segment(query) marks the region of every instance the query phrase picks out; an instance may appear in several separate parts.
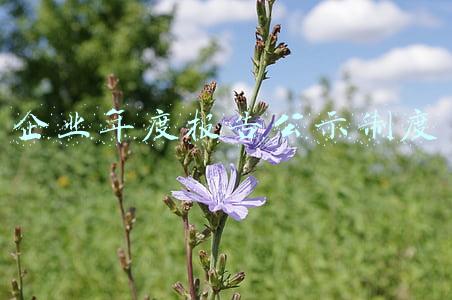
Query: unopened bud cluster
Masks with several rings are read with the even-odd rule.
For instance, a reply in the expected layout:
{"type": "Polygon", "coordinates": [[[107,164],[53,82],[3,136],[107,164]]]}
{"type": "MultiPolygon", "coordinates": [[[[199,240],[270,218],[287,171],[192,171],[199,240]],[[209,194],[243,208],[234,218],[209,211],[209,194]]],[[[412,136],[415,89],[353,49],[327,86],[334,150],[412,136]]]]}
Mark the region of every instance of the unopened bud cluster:
{"type": "MultiPolygon", "coordinates": [[[[117,110],[119,110],[120,106],[120,102],[123,96],[122,92],[119,88],[119,80],[114,74],[110,74],[107,78],[107,88],[111,91],[112,95],[113,107],[117,110]]],[[[117,115],[113,115],[112,118],[115,119],[117,118],[117,115]]]]}
{"type": "Polygon", "coordinates": [[[290,55],[291,51],[286,44],[282,42],[278,43],[278,39],[281,29],[281,25],[275,25],[270,33],[270,21],[272,8],[275,0],[257,0],[256,4],[258,17],[258,25],[256,31],[256,41],[253,59],[253,72],[256,77],[260,71],[265,72],[265,67],[273,64],[280,59],[290,55]]]}
{"type": "Polygon", "coordinates": [[[199,101],[200,101],[201,113],[205,116],[209,113],[213,105],[214,101],[214,94],[217,85],[215,81],[213,81],[210,83],[205,85],[198,97],[199,101]]]}
{"type": "MultiPolygon", "coordinates": [[[[206,279],[210,282],[212,290],[216,293],[218,293],[222,290],[238,287],[238,286],[245,278],[245,272],[239,272],[233,275],[229,274],[226,269],[227,255],[223,253],[219,255],[218,260],[218,267],[211,268],[210,264],[210,260],[209,256],[206,251],[202,250],[199,253],[199,258],[203,269],[206,275],[206,279]]],[[[237,297],[241,297],[237,293],[237,297]]]]}

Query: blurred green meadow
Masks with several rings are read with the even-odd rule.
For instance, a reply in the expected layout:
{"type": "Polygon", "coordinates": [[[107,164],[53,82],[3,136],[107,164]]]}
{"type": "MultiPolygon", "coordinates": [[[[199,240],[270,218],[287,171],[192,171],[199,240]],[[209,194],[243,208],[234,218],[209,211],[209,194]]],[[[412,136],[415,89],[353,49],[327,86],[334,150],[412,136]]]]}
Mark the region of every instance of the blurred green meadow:
{"type": "MultiPolygon", "coordinates": [[[[229,272],[245,271],[248,276],[240,288],[243,299],[449,299],[452,294],[452,175],[444,158],[416,151],[405,155],[395,147],[372,148],[355,144],[338,144],[301,150],[297,158],[277,168],[264,164],[255,176],[261,180],[256,195],[267,195],[268,203],[262,208],[251,210],[248,218],[242,222],[228,221],[221,250],[229,255],[229,272]]],[[[25,293],[43,299],[127,299],[129,295],[126,279],[117,261],[116,250],[122,243],[121,225],[116,201],[111,190],[108,176],[110,163],[115,160],[114,147],[84,143],[71,147],[63,147],[51,142],[22,146],[11,144],[3,135],[1,146],[0,217],[2,221],[0,236],[0,299],[8,299],[10,279],[15,275],[15,263],[8,253],[13,250],[12,232],[15,225],[23,226],[25,239],[23,245],[23,263],[28,273],[25,278],[25,293]]],[[[185,280],[182,223],[162,204],[162,198],[169,190],[180,188],[175,177],[183,172],[173,157],[150,154],[148,147],[132,144],[133,154],[128,162],[126,174],[126,204],[137,206],[137,221],[133,235],[135,274],[141,297],[148,293],[158,299],[178,299],[171,289],[173,282],[185,280]]],[[[199,211],[195,208],[196,224],[203,224],[199,211]]],[[[199,263],[195,263],[199,275],[199,263]]]]}

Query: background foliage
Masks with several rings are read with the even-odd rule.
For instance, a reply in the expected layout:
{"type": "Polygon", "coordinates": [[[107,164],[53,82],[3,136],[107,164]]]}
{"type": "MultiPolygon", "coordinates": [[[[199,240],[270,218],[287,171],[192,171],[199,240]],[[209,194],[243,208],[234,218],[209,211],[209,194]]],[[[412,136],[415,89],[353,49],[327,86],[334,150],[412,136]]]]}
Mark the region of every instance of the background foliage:
{"type": "MultiPolygon", "coordinates": [[[[225,234],[223,249],[231,257],[231,265],[247,272],[248,276],[241,289],[244,299],[446,299],[451,295],[452,243],[452,176],[444,158],[423,153],[404,154],[396,147],[367,147],[357,144],[338,144],[304,149],[305,153],[276,171],[267,165],[256,174],[262,181],[256,194],[268,195],[268,205],[253,211],[244,223],[231,221],[225,234]]],[[[12,248],[11,229],[16,224],[21,224],[25,230],[24,263],[29,273],[26,278],[26,292],[35,294],[41,299],[126,299],[128,295],[127,284],[118,264],[115,251],[121,242],[121,226],[118,220],[116,203],[109,186],[108,167],[114,156],[113,147],[86,144],[65,148],[49,142],[24,147],[9,144],[4,140],[1,145],[0,217],[2,221],[0,247],[3,251],[0,259],[1,297],[8,296],[8,280],[14,273],[14,265],[7,251],[12,248]]],[[[169,289],[172,283],[185,277],[183,269],[183,228],[160,201],[169,190],[179,188],[174,175],[182,173],[178,165],[171,157],[159,158],[149,154],[148,147],[133,145],[134,153],[127,169],[127,202],[138,207],[138,222],[134,232],[136,276],[141,293],[150,293],[160,299],[176,299],[169,289]]]]}

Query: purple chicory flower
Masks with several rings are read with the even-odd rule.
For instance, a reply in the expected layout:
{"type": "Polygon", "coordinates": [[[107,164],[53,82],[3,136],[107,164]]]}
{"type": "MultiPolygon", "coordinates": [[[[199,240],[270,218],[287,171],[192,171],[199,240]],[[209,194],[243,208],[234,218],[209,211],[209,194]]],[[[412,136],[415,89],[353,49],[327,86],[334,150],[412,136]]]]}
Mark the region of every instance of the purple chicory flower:
{"type": "Polygon", "coordinates": [[[247,177],[237,188],[235,188],[237,176],[237,171],[233,164],[230,165],[231,173],[229,179],[224,165],[220,163],[206,166],[206,174],[207,188],[191,177],[177,177],[177,180],[189,190],[172,191],[172,196],[178,200],[199,202],[207,205],[211,212],[216,212],[221,210],[236,220],[241,221],[248,215],[248,208],[261,206],[266,202],[266,197],[247,198],[256,187],[258,182],[256,178],[252,176],[247,177]]]}
{"type": "Polygon", "coordinates": [[[227,143],[238,144],[244,144],[246,152],[249,156],[265,160],[272,164],[278,164],[288,160],[294,156],[296,152],[296,147],[289,147],[287,139],[282,137],[281,133],[279,132],[274,136],[270,138],[270,133],[273,127],[275,119],[275,116],[273,115],[270,123],[266,127],[264,120],[260,117],[256,118],[245,124],[240,116],[234,116],[227,118],[223,118],[222,124],[230,128],[234,134],[233,136],[220,136],[220,140],[227,143]]]}

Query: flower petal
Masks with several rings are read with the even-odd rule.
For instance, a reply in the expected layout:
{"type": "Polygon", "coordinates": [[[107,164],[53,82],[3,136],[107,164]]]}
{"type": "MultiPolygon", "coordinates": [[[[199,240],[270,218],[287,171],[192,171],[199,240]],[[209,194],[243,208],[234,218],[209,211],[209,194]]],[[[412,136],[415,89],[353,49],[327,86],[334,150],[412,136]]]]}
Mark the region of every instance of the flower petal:
{"type": "Polygon", "coordinates": [[[181,184],[185,186],[188,190],[197,194],[204,198],[211,198],[211,195],[207,188],[193,178],[191,177],[182,177],[181,176],[177,177],[177,179],[181,184]]]}
{"type": "Polygon", "coordinates": [[[273,125],[275,121],[275,115],[272,115],[272,118],[265,131],[262,135],[263,140],[264,139],[268,136],[270,132],[273,127],[273,125]]]}
{"type": "MultiPolygon", "coordinates": [[[[263,205],[266,201],[266,197],[257,197],[255,198],[247,198],[241,201],[240,204],[242,206],[249,208],[254,207],[258,207],[263,205]]],[[[233,205],[235,205],[234,203],[233,205]]]]}
{"type": "Polygon", "coordinates": [[[240,184],[237,188],[225,202],[234,203],[240,202],[253,192],[256,187],[258,182],[256,178],[252,176],[250,176],[247,178],[242,182],[240,184]]]}
{"type": "Polygon", "coordinates": [[[229,197],[233,192],[236,184],[237,176],[237,170],[233,164],[230,164],[230,176],[226,192],[226,196],[229,197]]]}
{"type": "Polygon", "coordinates": [[[225,205],[224,205],[223,209],[225,213],[227,213],[229,216],[238,221],[245,219],[248,214],[248,210],[245,206],[225,205]]]}
{"type": "Polygon", "coordinates": [[[219,164],[208,165],[206,168],[206,178],[208,185],[209,189],[213,199],[218,203],[222,202],[225,197],[227,187],[228,183],[228,178],[226,170],[223,165],[218,163],[219,164]]]}
{"type": "Polygon", "coordinates": [[[172,196],[178,200],[185,201],[192,201],[207,204],[208,204],[212,201],[208,198],[204,198],[194,193],[187,191],[172,191],[172,196]]]}

